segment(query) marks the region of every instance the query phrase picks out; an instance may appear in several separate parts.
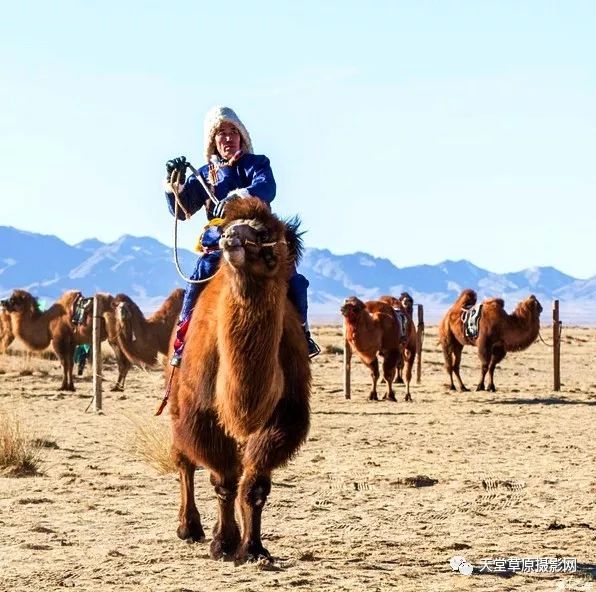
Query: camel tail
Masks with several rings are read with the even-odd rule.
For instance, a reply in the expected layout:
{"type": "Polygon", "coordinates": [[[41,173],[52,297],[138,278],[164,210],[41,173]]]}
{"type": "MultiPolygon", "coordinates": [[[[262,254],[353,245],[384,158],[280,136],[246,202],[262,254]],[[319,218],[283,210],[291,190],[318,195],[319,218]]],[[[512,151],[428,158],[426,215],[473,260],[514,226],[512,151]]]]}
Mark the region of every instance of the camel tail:
{"type": "Polygon", "coordinates": [[[453,306],[463,307],[467,307],[474,306],[477,301],[477,295],[475,291],[471,289],[464,289],[460,294],[453,306]]]}

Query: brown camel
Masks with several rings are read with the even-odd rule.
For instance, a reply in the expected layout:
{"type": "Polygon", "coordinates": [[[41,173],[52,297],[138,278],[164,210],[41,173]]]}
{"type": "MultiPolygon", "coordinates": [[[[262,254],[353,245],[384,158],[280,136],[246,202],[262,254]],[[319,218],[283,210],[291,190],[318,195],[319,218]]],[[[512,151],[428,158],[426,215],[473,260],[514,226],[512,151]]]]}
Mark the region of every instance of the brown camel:
{"type": "Polygon", "coordinates": [[[403,372],[405,367],[406,400],[411,400],[410,389],[412,374],[412,370],[416,356],[417,346],[417,332],[411,314],[413,307],[413,300],[409,294],[405,292],[400,295],[399,299],[389,295],[380,297],[380,301],[389,304],[401,320],[397,323],[399,341],[401,349],[400,361],[397,367],[397,375],[396,382],[402,384],[404,380],[403,372]],[[404,331],[400,331],[400,322],[404,324],[404,331]]]}
{"type": "MultiPolygon", "coordinates": [[[[378,400],[377,391],[377,384],[379,377],[379,365],[377,353],[383,358],[383,376],[387,385],[387,392],[382,400],[396,401],[392,385],[401,356],[397,322],[395,314],[391,306],[384,302],[376,301],[369,301],[365,303],[356,297],[347,297],[340,310],[344,318],[345,333],[349,344],[371,372],[372,386],[369,396],[369,400],[378,400]]],[[[405,400],[412,400],[408,393],[405,400]]]]}
{"type": "Polygon", "coordinates": [[[116,333],[119,346],[130,362],[141,365],[153,365],[157,363],[158,353],[167,354],[173,330],[181,310],[184,293],[184,289],[175,289],[167,298],[156,312],[148,318],[145,317],[138,306],[131,298],[124,294],[117,294],[114,298],[112,305],[115,311],[116,321],[116,333]]]}
{"type": "MultiPolygon", "coordinates": [[[[45,349],[51,344],[62,365],[63,377],[60,390],[75,391],[73,380],[74,350],[76,345],[92,343],[92,319],[89,317],[84,325],[73,325],[71,318],[75,304],[80,295],[78,291],[67,291],[48,309],[42,312],[36,300],[29,292],[22,290],[14,290],[9,298],[0,304],[9,312],[14,333],[18,337],[31,349],[38,351],[45,349]]],[[[114,327],[113,313],[110,306],[111,296],[107,294],[99,294],[106,323],[102,324],[101,340],[108,338],[115,352],[119,370],[118,381],[112,390],[122,390],[125,377],[130,365],[120,351],[112,334],[114,327]]]]}
{"type": "Polygon", "coordinates": [[[181,539],[199,541],[205,537],[194,498],[194,471],[199,464],[207,469],[218,499],[218,516],[209,553],[213,559],[234,559],[238,562],[272,558],[261,542],[261,513],[271,488],[272,471],[288,462],[304,441],[308,432],[311,376],[307,347],[299,315],[287,297],[288,282],[301,251],[301,243],[294,223],[285,224],[279,221],[259,199],[248,198],[232,201],[226,210],[226,222],[220,243],[223,253],[219,269],[200,295],[189,326],[181,367],[173,372],[170,398],[174,455],[180,471],[181,493],[178,534],[181,539]],[[235,519],[235,500],[242,531],[235,519]]]}
{"type": "Polygon", "coordinates": [[[476,293],[470,289],[465,289],[460,295],[452,307],[448,310],[439,327],[439,338],[444,354],[446,369],[450,378],[450,390],[456,390],[453,379],[455,373],[461,391],[468,391],[464,385],[459,372],[463,345],[477,346],[481,365],[481,378],[476,390],[481,391],[485,390],[485,379],[487,372],[489,377],[486,389],[492,392],[496,391],[494,383],[494,371],[497,365],[505,356],[507,352],[521,351],[529,347],[538,337],[540,325],[540,315],[543,309],[539,302],[533,294],[518,304],[511,315],[504,310],[504,301],[498,297],[484,300],[478,327],[478,336],[474,339],[470,339],[466,336],[461,318],[462,310],[475,305],[477,298],[476,293]]]}
{"type": "Polygon", "coordinates": [[[8,348],[14,339],[10,314],[4,307],[0,307],[0,353],[5,353],[8,348]]]}

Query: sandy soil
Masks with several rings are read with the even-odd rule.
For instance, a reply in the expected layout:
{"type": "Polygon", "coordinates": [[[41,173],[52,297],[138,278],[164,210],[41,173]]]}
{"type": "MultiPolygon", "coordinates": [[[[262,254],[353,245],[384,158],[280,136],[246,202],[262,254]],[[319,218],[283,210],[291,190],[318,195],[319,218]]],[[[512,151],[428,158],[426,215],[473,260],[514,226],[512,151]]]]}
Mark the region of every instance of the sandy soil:
{"type": "MultiPolygon", "coordinates": [[[[508,356],[496,373],[497,393],[448,393],[435,328],[428,329],[425,342],[422,385],[413,385],[413,403],[405,403],[399,386],[399,403],[367,402],[368,378],[362,363],[354,363],[352,401],[342,397],[342,355],[324,354],[315,360],[311,436],[299,455],[288,467],[275,473],[273,489],[264,513],[264,542],[276,559],[272,568],[210,561],[206,544],[190,545],[177,540],[178,483],[176,475],[160,475],[130,451],[136,422],[149,422],[163,390],[160,372],[131,371],[125,394],[104,393],[104,416],[85,411],[91,390],[90,376],[79,379],[76,394],[58,394],[60,372],[57,362],[0,355],[0,407],[15,408],[49,447],[43,449],[42,476],[23,478],[0,478],[0,591],[45,591],[71,587],[83,590],[191,591],[300,589],[321,591],[566,590],[596,590],[596,329],[566,328],[564,332],[562,393],[552,393],[551,350],[539,342],[525,352],[508,356]],[[577,559],[577,574],[463,575],[450,569],[449,559],[459,554],[478,567],[482,559],[571,557],[577,559]],[[428,487],[408,487],[402,480],[422,474],[439,481],[428,487]]],[[[205,472],[197,474],[197,501],[206,531],[214,525],[215,498],[205,472]]],[[[339,327],[320,327],[316,331],[322,346],[343,345],[339,327]]],[[[469,387],[476,383],[478,365],[473,349],[464,355],[463,376],[469,387]]],[[[114,365],[105,367],[105,377],[112,383],[117,374],[114,365]]]]}

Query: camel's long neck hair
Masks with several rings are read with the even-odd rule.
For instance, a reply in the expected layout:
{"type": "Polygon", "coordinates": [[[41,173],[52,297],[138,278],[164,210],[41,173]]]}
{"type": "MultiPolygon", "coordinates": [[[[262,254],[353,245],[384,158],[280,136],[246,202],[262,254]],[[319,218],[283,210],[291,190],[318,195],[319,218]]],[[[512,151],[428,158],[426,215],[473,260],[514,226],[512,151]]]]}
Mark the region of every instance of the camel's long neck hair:
{"type": "Polygon", "coordinates": [[[356,344],[356,347],[360,340],[370,334],[374,325],[374,318],[366,308],[363,308],[360,312],[348,318],[345,318],[346,331],[346,335],[348,339],[356,344]]]}
{"type": "Polygon", "coordinates": [[[283,329],[283,317],[287,295],[287,279],[283,273],[273,278],[255,280],[243,271],[234,270],[226,266],[224,281],[217,308],[217,335],[219,363],[216,385],[216,403],[221,421],[229,434],[240,441],[265,423],[273,411],[283,392],[284,380],[279,358],[279,350],[283,329]]]}
{"type": "Polygon", "coordinates": [[[150,325],[140,309],[130,298],[118,295],[125,303],[130,313],[130,318],[124,321],[118,321],[118,345],[129,359],[135,363],[141,365],[147,364],[154,365],[157,361],[157,346],[151,332],[150,325]]]}
{"type": "Polygon", "coordinates": [[[534,304],[528,301],[524,301],[519,303],[511,315],[507,315],[507,330],[505,334],[505,343],[507,351],[513,352],[523,350],[527,348],[537,339],[540,327],[540,323],[539,314],[534,304]]]}

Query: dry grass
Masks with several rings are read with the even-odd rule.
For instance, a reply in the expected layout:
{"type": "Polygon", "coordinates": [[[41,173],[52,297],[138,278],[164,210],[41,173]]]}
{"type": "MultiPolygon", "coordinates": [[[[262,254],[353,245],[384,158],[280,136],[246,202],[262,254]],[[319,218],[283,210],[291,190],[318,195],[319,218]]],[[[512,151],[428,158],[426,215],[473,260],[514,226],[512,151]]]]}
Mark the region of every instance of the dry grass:
{"type": "Polygon", "coordinates": [[[29,476],[38,474],[40,461],[39,455],[40,447],[36,440],[23,422],[18,414],[14,411],[0,408],[0,475],[4,476],[17,477],[29,476]]]}
{"type": "Polygon", "coordinates": [[[150,465],[161,474],[176,473],[177,469],[171,453],[171,447],[172,441],[169,427],[157,419],[152,417],[144,420],[136,418],[129,418],[134,426],[134,432],[129,440],[130,448],[138,459],[150,465]]]}

